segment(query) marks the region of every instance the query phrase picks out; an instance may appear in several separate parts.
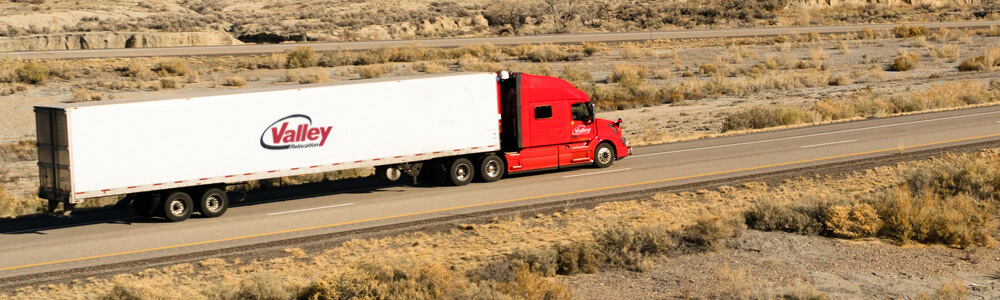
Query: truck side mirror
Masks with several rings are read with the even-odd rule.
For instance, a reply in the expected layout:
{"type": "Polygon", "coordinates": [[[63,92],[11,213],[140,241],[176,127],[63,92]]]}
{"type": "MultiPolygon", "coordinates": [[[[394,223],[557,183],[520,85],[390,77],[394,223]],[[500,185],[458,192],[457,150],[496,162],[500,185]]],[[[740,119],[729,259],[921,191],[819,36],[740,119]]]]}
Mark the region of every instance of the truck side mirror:
{"type": "Polygon", "coordinates": [[[594,122],[596,118],[595,117],[595,113],[596,109],[595,108],[595,104],[592,102],[588,102],[587,105],[588,103],[587,107],[589,111],[589,118],[587,123],[590,124],[594,122]]]}
{"type": "Polygon", "coordinates": [[[620,127],[623,122],[624,121],[620,118],[618,118],[615,124],[616,127],[620,127]]]}

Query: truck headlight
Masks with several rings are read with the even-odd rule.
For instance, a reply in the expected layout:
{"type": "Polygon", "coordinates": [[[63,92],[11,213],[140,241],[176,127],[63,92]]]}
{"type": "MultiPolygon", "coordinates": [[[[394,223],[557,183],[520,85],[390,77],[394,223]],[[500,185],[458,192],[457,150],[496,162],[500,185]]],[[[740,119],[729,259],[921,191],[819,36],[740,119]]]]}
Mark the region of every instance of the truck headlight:
{"type": "Polygon", "coordinates": [[[623,136],[624,137],[621,137],[622,142],[624,146],[629,147],[629,143],[627,139],[623,136]]]}

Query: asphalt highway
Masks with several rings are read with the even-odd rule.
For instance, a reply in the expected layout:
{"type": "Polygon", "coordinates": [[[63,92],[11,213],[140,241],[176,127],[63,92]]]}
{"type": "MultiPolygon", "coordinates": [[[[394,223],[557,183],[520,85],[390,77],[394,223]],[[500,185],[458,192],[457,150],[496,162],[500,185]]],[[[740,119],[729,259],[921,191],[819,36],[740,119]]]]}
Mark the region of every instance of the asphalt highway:
{"type": "Polygon", "coordinates": [[[252,194],[248,200],[233,207],[222,217],[213,219],[194,217],[184,222],[176,223],[142,219],[127,211],[103,211],[83,214],[72,220],[40,218],[0,222],[0,278],[192,253],[352,230],[533,204],[571,201],[575,199],[793,169],[958,145],[1000,140],[1000,107],[976,108],[815,126],[635,148],[633,155],[606,169],[578,168],[516,176],[493,183],[475,183],[461,187],[433,187],[385,184],[374,180],[350,180],[325,186],[322,190],[285,189],[252,194]]]}
{"type": "MultiPolygon", "coordinates": [[[[613,33],[591,33],[521,36],[402,40],[318,43],[300,43],[183,47],[74,50],[9,52],[0,52],[0,58],[6,57],[14,59],[64,59],[130,57],[175,56],[200,55],[208,56],[229,55],[249,55],[281,52],[302,45],[308,45],[315,51],[361,50],[385,47],[396,47],[414,43],[427,47],[455,47],[487,43],[497,45],[535,44],[544,43],[618,42],[666,39],[686,39],[752,37],[816,33],[823,34],[837,34],[863,31],[866,27],[873,30],[889,30],[898,24],[867,24],[857,25],[803,27],[786,27],[680,30],[613,33]]],[[[981,28],[1000,25],[1000,21],[969,21],[963,22],[913,23],[908,26],[922,26],[930,29],[943,28],[981,28]]]]}

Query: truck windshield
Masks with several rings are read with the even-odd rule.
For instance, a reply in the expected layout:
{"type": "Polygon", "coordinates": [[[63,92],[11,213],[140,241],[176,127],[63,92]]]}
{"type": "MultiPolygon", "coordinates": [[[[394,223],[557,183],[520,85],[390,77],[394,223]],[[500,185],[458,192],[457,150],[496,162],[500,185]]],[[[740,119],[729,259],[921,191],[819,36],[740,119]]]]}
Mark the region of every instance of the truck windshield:
{"type": "Polygon", "coordinates": [[[587,107],[587,102],[580,102],[572,105],[571,108],[572,115],[572,119],[576,121],[589,121],[590,117],[590,113],[587,107]]]}

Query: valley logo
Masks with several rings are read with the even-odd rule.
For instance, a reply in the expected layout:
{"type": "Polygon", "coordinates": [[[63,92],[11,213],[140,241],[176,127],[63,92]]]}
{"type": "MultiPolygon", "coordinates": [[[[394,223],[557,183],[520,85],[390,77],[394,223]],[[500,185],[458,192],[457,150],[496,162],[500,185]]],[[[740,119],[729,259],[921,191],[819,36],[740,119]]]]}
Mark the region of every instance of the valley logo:
{"type": "Polygon", "coordinates": [[[274,150],[296,149],[305,148],[320,147],[324,145],[332,130],[332,126],[320,127],[314,127],[309,116],[301,114],[296,114],[282,118],[275,122],[265,129],[260,138],[260,145],[264,148],[274,150]]]}

